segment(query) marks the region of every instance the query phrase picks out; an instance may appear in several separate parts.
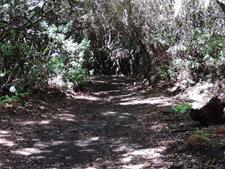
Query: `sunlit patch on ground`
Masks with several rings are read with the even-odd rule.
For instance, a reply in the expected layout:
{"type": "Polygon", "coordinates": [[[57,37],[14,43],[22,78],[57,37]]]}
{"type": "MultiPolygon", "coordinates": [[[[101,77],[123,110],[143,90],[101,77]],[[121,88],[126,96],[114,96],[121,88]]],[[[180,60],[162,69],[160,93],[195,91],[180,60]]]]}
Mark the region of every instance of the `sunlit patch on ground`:
{"type": "Polygon", "coordinates": [[[167,148],[163,147],[160,147],[156,148],[152,148],[136,150],[132,150],[122,156],[125,158],[130,157],[132,157],[138,156],[146,159],[155,159],[161,157],[161,156],[160,152],[161,153],[167,148]]]}
{"type": "Polygon", "coordinates": [[[78,94],[77,96],[73,96],[74,99],[82,99],[90,101],[95,101],[102,100],[100,98],[88,95],[81,95],[79,96],[78,94]]]}
{"type": "Polygon", "coordinates": [[[88,168],[84,168],[87,169],[98,169],[94,167],[86,167],[88,168]]]}
{"type": "Polygon", "coordinates": [[[108,94],[116,92],[120,92],[120,90],[110,90],[108,91],[104,91],[92,93],[96,96],[107,95],[108,94]]]}
{"type": "Polygon", "coordinates": [[[117,148],[116,148],[112,151],[116,152],[120,154],[120,158],[121,168],[126,169],[142,169],[149,166],[163,166],[164,162],[162,158],[163,157],[162,153],[166,150],[166,147],[160,146],[161,147],[148,148],[144,149],[140,147],[142,146],[138,144],[132,144],[126,143],[122,140],[118,140],[114,142],[114,146],[115,144],[117,148]]]}
{"type": "Polygon", "coordinates": [[[121,99],[121,103],[118,104],[122,105],[132,105],[147,104],[162,106],[162,107],[165,106],[171,106],[173,104],[173,100],[171,98],[167,97],[160,96],[162,97],[158,97],[146,98],[147,99],[143,98],[144,99],[137,97],[131,97],[129,101],[129,99],[121,99]]]}
{"type": "Polygon", "coordinates": [[[10,132],[5,130],[0,130],[0,131],[1,136],[5,136],[3,137],[8,136],[9,136],[10,132]]]}
{"type": "Polygon", "coordinates": [[[117,112],[112,111],[109,111],[101,113],[103,116],[110,116],[117,115],[119,113],[117,112]]]}
{"type": "Polygon", "coordinates": [[[75,121],[75,115],[67,113],[59,113],[61,114],[58,114],[54,117],[52,118],[57,119],[64,121],[73,122],[75,121]]]}
{"type": "Polygon", "coordinates": [[[121,119],[127,119],[129,117],[125,116],[122,115],[117,118],[121,119]]]}
{"type": "Polygon", "coordinates": [[[131,144],[125,143],[124,144],[122,140],[118,140],[118,141],[113,144],[116,144],[117,145],[117,149],[116,147],[113,151],[118,152],[127,152],[132,151],[139,148],[141,146],[137,144],[131,144]]]}
{"type": "Polygon", "coordinates": [[[15,123],[22,126],[37,125],[47,125],[51,123],[51,120],[41,120],[39,121],[27,121],[17,122],[15,123]]]}
{"type": "MultiPolygon", "coordinates": [[[[123,94],[125,93],[121,94],[118,94],[114,96],[109,96],[109,98],[117,99],[126,100],[127,99],[128,100],[132,99],[132,96],[135,94],[133,93],[129,93],[123,94]]],[[[135,97],[133,98],[134,99],[135,99],[135,97]]],[[[120,90],[119,89],[119,91],[120,91],[120,90]]]]}
{"type": "Polygon", "coordinates": [[[122,168],[125,169],[142,169],[149,166],[148,163],[143,163],[145,164],[138,164],[134,165],[136,164],[123,165],[122,168]]]}
{"type": "Polygon", "coordinates": [[[40,154],[44,152],[47,153],[47,152],[50,153],[50,151],[42,150],[41,150],[37,148],[21,148],[23,149],[13,150],[12,149],[11,153],[20,155],[27,156],[38,154],[40,154]]]}
{"type": "Polygon", "coordinates": [[[36,142],[34,145],[34,147],[41,148],[39,149],[47,148],[50,146],[44,142],[36,142]]]}
{"type": "Polygon", "coordinates": [[[8,147],[11,147],[16,146],[16,143],[10,140],[9,140],[11,136],[11,133],[8,131],[4,130],[0,130],[0,145],[8,147]]]}
{"type": "Polygon", "coordinates": [[[52,146],[56,146],[68,143],[65,141],[53,141],[49,144],[52,146]]]}
{"type": "Polygon", "coordinates": [[[117,117],[120,119],[127,119],[132,116],[130,113],[120,113],[122,114],[117,117]]]}
{"type": "MultiPolygon", "coordinates": [[[[50,147],[54,146],[65,145],[63,144],[68,144],[68,142],[64,141],[54,141],[46,142],[42,142],[38,140],[34,140],[38,142],[34,143],[33,147],[27,148],[22,148],[15,150],[11,150],[11,153],[20,155],[27,156],[36,155],[46,153],[51,153],[50,147]]],[[[36,158],[35,156],[34,158],[36,158]]]]}
{"type": "Polygon", "coordinates": [[[98,141],[100,138],[98,137],[91,137],[89,138],[88,138],[81,140],[74,141],[74,145],[78,146],[79,147],[86,147],[93,143],[94,142],[98,141]]]}
{"type": "Polygon", "coordinates": [[[13,141],[8,140],[4,138],[0,138],[0,145],[7,146],[8,147],[12,147],[16,145],[13,141]]]}
{"type": "Polygon", "coordinates": [[[132,149],[128,151],[128,152],[122,155],[121,162],[123,165],[124,163],[123,168],[135,169],[141,169],[148,166],[159,166],[163,164],[163,160],[161,159],[162,155],[161,153],[167,148],[163,147],[159,147],[157,148],[139,149],[132,149]],[[141,164],[136,161],[145,161],[141,164]]]}

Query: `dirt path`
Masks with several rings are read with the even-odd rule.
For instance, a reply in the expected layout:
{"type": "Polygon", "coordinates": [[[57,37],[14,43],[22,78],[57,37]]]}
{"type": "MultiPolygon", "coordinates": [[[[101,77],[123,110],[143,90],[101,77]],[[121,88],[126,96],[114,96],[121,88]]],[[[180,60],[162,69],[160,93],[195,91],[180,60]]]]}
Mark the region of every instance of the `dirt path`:
{"type": "Polygon", "coordinates": [[[162,116],[163,110],[173,102],[170,98],[159,96],[157,91],[153,90],[147,94],[135,91],[133,85],[133,81],[122,77],[108,77],[103,78],[94,78],[88,87],[88,92],[70,99],[46,93],[34,96],[26,105],[26,109],[21,109],[15,112],[9,112],[1,117],[0,130],[0,169],[31,169],[29,168],[37,169],[81,169],[85,168],[90,169],[119,169],[168,168],[172,164],[167,161],[165,153],[168,145],[174,141],[174,135],[170,133],[170,129],[175,128],[173,121],[166,116],[162,116]]]}

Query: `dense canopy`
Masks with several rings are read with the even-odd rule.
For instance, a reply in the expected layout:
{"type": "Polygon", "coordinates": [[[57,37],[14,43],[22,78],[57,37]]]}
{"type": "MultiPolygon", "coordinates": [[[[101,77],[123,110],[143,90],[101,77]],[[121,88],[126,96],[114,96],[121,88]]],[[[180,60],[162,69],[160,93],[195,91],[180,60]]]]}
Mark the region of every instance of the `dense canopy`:
{"type": "Polygon", "coordinates": [[[84,0],[80,1],[74,0],[56,1],[50,0],[46,1],[40,0],[2,0],[0,8],[0,50],[1,58],[0,62],[1,80],[1,87],[8,83],[14,84],[22,88],[25,86],[48,85],[50,78],[53,83],[55,78],[60,79],[63,86],[82,85],[90,75],[109,74],[124,74],[139,75],[151,82],[156,82],[161,80],[174,81],[179,80],[181,74],[185,71],[189,80],[197,81],[205,77],[210,78],[223,75],[224,68],[223,64],[224,56],[224,3],[222,0],[218,1],[210,0],[174,0],[176,1],[166,0],[149,1],[141,0],[112,0],[114,1],[84,0]]]}
{"type": "Polygon", "coordinates": [[[0,0],[0,157],[0,168],[17,168],[17,163],[24,168],[53,168],[86,168],[93,166],[100,168],[171,168],[224,168],[224,140],[221,135],[225,134],[225,127],[215,128],[210,126],[225,124],[224,116],[225,98],[225,0],[0,0]],[[197,154],[188,151],[197,150],[197,154]],[[134,165],[137,161],[142,163],[134,165]]]}

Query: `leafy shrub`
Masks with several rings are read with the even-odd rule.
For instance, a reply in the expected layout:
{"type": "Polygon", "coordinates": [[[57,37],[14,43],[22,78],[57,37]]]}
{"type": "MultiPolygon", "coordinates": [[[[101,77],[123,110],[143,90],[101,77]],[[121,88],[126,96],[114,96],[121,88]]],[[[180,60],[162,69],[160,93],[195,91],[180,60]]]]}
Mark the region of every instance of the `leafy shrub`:
{"type": "Polygon", "coordinates": [[[204,29],[196,28],[192,29],[190,34],[186,40],[178,43],[170,47],[170,48],[166,51],[172,55],[172,58],[170,67],[168,70],[170,75],[172,79],[177,80],[178,75],[180,71],[184,70],[184,69],[189,71],[190,75],[192,75],[192,80],[199,80],[203,79],[207,80],[212,79],[214,75],[218,76],[223,75],[224,71],[217,68],[223,68],[224,63],[225,59],[225,51],[224,46],[225,42],[225,38],[224,34],[219,33],[209,29],[204,29]]]}
{"type": "Polygon", "coordinates": [[[10,96],[7,95],[3,96],[0,97],[0,105],[2,105],[8,103],[18,102],[22,100],[21,99],[27,95],[29,94],[27,93],[17,93],[16,95],[10,96]]]}
{"type": "Polygon", "coordinates": [[[189,56],[191,56],[189,59],[190,62],[189,67],[193,74],[195,74],[200,78],[213,79],[213,76],[220,76],[224,73],[217,68],[223,65],[224,65],[225,57],[224,42],[225,44],[225,36],[214,32],[211,32],[207,30],[200,30],[196,29],[198,30],[193,31],[193,35],[187,43],[187,52],[189,56]]]}
{"type": "Polygon", "coordinates": [[[48,36],[53,42],[46,48],[44,54],[47,50],[49,60],[47,63],[48,70],[49,74],[49,77],[53,78],[59,76],[57,77],[61,77],[61,87],[68,87],[68,83],[72,83],[76,86],[74,87],[80,87],[84,85],[88,79],[88,75],[87,71],[84,67],[84,58],[85,52],[89,47],[91,42],[86,39],[84,39],[79,43],[73,41],[72,38],[66,38],[64,34],[67,33],[70,24],[63,25],[59,27],[57,27],[54,25],[48,25],[45,21],[43,24],[42,22],[43,28],[47,31],[45,32],[48,36]]]}
{"type": "Polygon", "coordinates": [[[199,30],[195,30],[191,39],[188,45],[188,51],[190,52],[198,50],[199,55],[202,55],[204,61],[211,61],[219,59],[225,60],[225,49],[224,51],[225,36],[212,32],[199,30]]]}
{"type": "Polygon", "coordinates": [[[0,103],[3,104],[8,103],[15,102],[19,101],[20,98],[17,96],[9,96],[8,95],[0,97],[0,103]]]}
{"type": "Polygon", "coordinates": [[[193,107],[191,105],[187,104],[182,104],[174,106],[171,108],[171,110],[172,112],[177,113],[183,113],[181,114],[186,113],[193,107]]]}
{"type": "Polygon", "coordinates": [[[208,143],[211,139],[211,134],[210,134],[202,129],[198,129],[195,131],[195,135],[201,139],[207,141],[208,143]]]}
{"type": "Polygon", "coordinates": [[[154,32],[154,39],[161,44],[165,46],[172,46],[176,41],[176,37],[170,32],[163,30],[165,31],[162,31],[154,32]]]}
{"type": "Polygon", "coordinates": [[[61,75],[65,85],[70,82],[77,86],[83,86],[88,79],[88,73],[85,69],[83,65],[85,52],[89,47],[90,42],[85,39],[79,43],[75,42],[71,37],[66,37],[65,35],[69,30],[70,24],[62,25],[58,26],[52,25],[48,25],[45,21],[41,26],[42,30],[36,36],[35,41],[29,42],[20,40],[15,42],[13,38],[6,41],[0,42],[0,51],[1,55],[0,60],[0,87],[7,83],[13,83],[22,88],[25,86],[35,87],[45,86],[49,84],[49,79],[55,76],[61,75]],[[39,38],[45,41],[41,47],[36,48],[39,38]]]}

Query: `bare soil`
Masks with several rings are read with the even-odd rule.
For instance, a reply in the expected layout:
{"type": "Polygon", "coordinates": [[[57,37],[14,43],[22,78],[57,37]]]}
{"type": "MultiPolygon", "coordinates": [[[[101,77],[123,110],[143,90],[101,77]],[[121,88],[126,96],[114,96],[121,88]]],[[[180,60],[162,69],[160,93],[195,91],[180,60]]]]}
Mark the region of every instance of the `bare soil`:
{"type": "MultiPolygon", "coordinates": [[[[225,168],[224,145],[220,144],[225,138],[225,135],[215,136],[211,138],[213,145],[206,148],[200,151],[193,151],[185,148],[185,142],[192,135],[194,130],[200,126],[190,120],[188,114],[176,114],[169,111],[172,105],[184,102],[165,95],[165,88],[157,86],[143,90],[139,90],[132,79],[121,77],[94,77],[87,86],[84,91],[76,94],[76,96],[68,97],[60,93],[48,91],[40,92],[31,95],[24,104],[9,112],[2,112],[0,119],[0,169],[96,169],[159,169],[181,169],[185,168],[196,169],[204,168],[208,169],[215,168],[225,168]]],[[[213,133],[214,127],[210,127],[205,129],[213,133]]]]}

